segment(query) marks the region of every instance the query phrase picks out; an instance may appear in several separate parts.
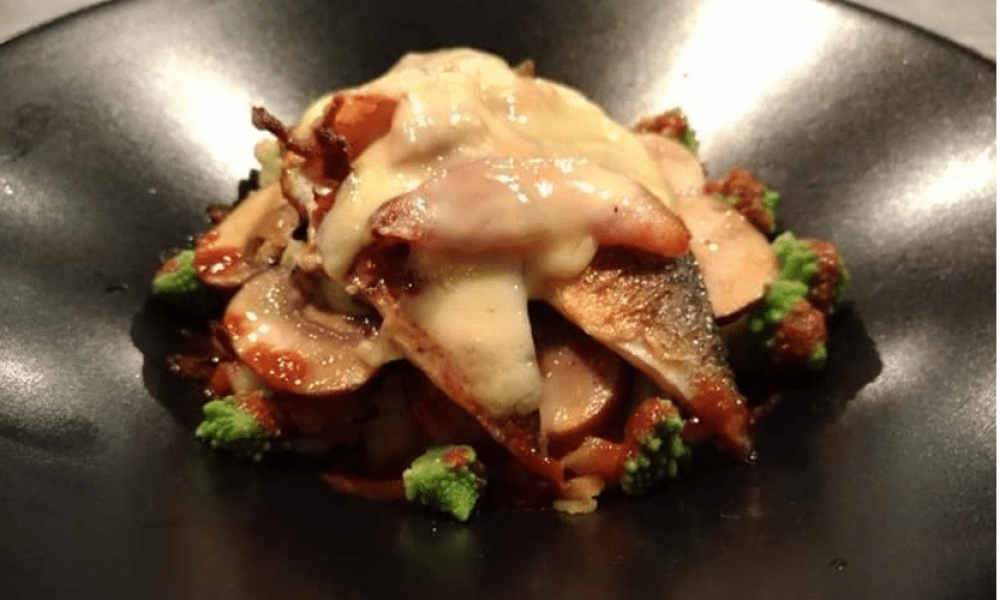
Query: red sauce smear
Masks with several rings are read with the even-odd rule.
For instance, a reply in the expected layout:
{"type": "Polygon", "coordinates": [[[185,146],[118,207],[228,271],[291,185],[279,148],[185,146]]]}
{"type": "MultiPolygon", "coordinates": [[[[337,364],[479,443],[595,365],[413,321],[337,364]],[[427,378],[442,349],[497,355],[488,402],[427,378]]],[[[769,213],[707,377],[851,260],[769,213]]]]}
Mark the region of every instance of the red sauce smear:
{"type": "Polygon", "coordinates": [[[636,125],[636,129],[641,132],[656,133],[679,141],[689,130],[689,126],[684,117],[679,111],[669,111],[642,121],[636,125]]]}
{"type": "Polygon", "coordinates": [[[777,325],[774,334],[772,352],[772,357],[775,365],[780,368],[789,367],[793,368],[805,363],[813,350],[817,347],[825,344],[827,333],[824,313],[804,299],[800,299],[792,306],[777,325]]]}
{"type": "Polygon", "coordinates": [[[468,452],[462,449],[457,448],[453,448],[443,455],[440,460],[447,466],[454,468],[462,468],[470,463],[468,452]]]}
{"type": "Polygon", "coordinates": [[[283,428],[285,420],[274,400],[261,391],[255,391],[236,396],[235,400],[238,407],[250,414],[269,436],[278,436],[283,428]]]}
{"type": "Polygon", "coordinates": [[[808,244],[816,256],[818,271],[811,279],[808,298],[810,303],[824,313],[831,313],[836,302],[836,291],[841,282],[843,262],[837,246],[830,242],[813,238],[807,238],[800,240],[808,244]]]}
{"type": "Polygon", "coordinates": [[[391,501],[405,499],[405,488],[401,478],[386,480],[374,480],[348,474],[329,473],[322,476],[323,480],[337,491],[369,499],[391,501]]]}
{"type": "Polygon", "coordinates": [[[199,278],[225,276],[243,264],[243,254],[241,250],[235,247],[210,247],[211,242],[204,242],[199,238],[194,257],[193,263],[199,278]]]}
{"type": "Polygon", "coordinates": [[[663,402],[653,396],[639,404],[626,423],[625,430],[628,439],[639,439],[647,436],[655,431],[659,423],[672,414],[676,413],[676,409],[670,404],[663,402]]]}
{"type": "Polygon", "coordinates": [[[309,373],[308,363],[301,353],[291,350],[274,351],[264,344],[255,344],[248,347],[241,357],[265,382],[271,389],[293,391],[299,388],[309,373]]]}
{"type": "Polygon", "coordinates": [[[724,447],[742,460],[749,459],[753,446],[750,431],[750,414],[742,397],[726,382],[703,378],[696,383],[696,390],[691,404],[703,427],[717,436],[724,447]]]}
{"type": "Polygon", "coordinates": [[[226,362],[218,365],[213,372],[206,385],[205,390],[206,395],[213,398],[221,398],[233,394],[234,390],[232,383],[233,375],[236,368],[238,368],[238,363],[232,362],[226,362]]]}
{"type": "Polygon", "coordinates": [[[223,318],[222,325],[229,334],[236,337],[244,336],[250,332],[250,328],[249,323],[245,315],[236,313],[226,313],[223,318]]]}

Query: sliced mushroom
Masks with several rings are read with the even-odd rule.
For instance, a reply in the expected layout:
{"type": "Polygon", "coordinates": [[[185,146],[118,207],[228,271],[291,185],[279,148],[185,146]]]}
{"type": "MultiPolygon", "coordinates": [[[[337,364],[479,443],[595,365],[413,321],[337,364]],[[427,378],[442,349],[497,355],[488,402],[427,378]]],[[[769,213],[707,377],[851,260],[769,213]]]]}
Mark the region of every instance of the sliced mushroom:
{"type": "Polygon", "coordinates": [[[234,208],[222,222],[205,233],[196,241],[194,263],[199,279],[209,285],[221,288],[231,288],[238,287],[260,271],[278,262],[300,220],[297,212],[283,197],[279,186],[275,184],[253,192],[234,208]]]}
{"type": "Polygon", "coordinates": [[[638,136],[646,149],[656,162],[663,176],[677,195],[702,195],[706,181],[704,168],[697,156],[680,142],[667,136],[653,133],[643,133],[638,136]]]}
{"type": "Polygon", "coordinates": [[[777,260],[768,240],[735,209],[710,195],[678,196],[677,211],[692,232],[691,251],[700,266],[714,315],[719,318],[733,315],[761,299],[777,275],[777,260]]]}
{"type": "Polygon", "coordinates": [[[677,193],[676,212],[691,233],[691,251],[700,266],[715,317],[724,317],[738,312],[761,298],[777,275],[777,262],[768,240],[734,208],[704,193],[705,182],[704,169],[694,154],[677,141],[656,134],[642,134],[641,139],[659,165],[664,176],[677,193]]]}
{"type": "Polygon", "coordinates": [[[333,312],[317,304],[313,294],[293,278],[291,268],[277,267],[266,270],[250,280],[232,299],[223,318],[223,325],[230,336],[235,353],[272,389],[306,395],[329,395],[356,389],[369,380],[383,362],[392,357],[391,353],[379,352],[381,342],[374,324],[365,318],[333,312]]]}
{"type": "Polygon", "coordinates": [[[531,316],[542,380],[542,397],[539,410],[541,432],[546,439],[550,453],[557,455],[580,444],[586,435],[596,435],[611,426],[629,391],[631,370],[621,358],[544,305],[532,306],[531,316]]]}

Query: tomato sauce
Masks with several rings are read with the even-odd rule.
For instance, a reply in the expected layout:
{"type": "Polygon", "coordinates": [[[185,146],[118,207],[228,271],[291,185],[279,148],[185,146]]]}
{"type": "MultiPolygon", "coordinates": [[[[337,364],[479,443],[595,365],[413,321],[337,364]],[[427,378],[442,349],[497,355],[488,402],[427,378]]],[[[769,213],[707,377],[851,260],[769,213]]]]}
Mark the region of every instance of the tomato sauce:
{"type": "Polygon", "coordinates": [[[248,347],[241,357],[271,389],[291,391],[298,388],[309,375],[309,369],[307,361],[301,353],[291,350],[284,350],[276,351],[263,344],[255,344],[248,347]]]}
{"type": "Polygon", "coordinates": [[[745,460],[750,457],[752,450],[752,442],[750,432],[750,414],[741,395],[726,382],[703,378],[696,383],[696,391],[691,403],[697,407],[697,413],[703,427],[717,436],[722,444],[737,456],[745,460]]]}

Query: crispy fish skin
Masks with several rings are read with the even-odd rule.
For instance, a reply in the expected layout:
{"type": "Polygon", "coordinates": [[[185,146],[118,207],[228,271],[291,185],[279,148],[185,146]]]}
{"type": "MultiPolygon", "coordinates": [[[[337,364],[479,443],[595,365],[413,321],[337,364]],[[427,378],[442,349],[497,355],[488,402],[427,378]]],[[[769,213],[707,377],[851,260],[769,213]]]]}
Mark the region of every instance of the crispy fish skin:
{"type": "Polygon", "coordinates": [[[724,355],[723,344],[716,332],[712,311],[697,264],[690,254],[674,259],[664,259],[613,248],[601,248],[588,268],[574,278],[548,281],[546,285],[546,300],[567,318],[593,337],[619,354],[667,392],[673,395],[727,450],[740,459],[748,459],[752,451],[751,421],[745,400],[737,389],[724,355]]]}

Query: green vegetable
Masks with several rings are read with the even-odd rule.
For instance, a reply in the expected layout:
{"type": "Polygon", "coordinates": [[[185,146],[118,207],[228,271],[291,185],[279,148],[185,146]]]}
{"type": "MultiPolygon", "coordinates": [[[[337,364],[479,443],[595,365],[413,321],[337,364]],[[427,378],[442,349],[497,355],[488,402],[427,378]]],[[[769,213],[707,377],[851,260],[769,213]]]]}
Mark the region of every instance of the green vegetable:
{"type": "Polygon", "coordinates": [[[152,291],[154,295],[165,297],[174,297],[192,294],[198,292],[203,285],[198,278],[193,264],[194,254],[194,249],[185,249],[166,261],[156,272],[152,284],[152,291]]]}
{"type": "Polygon", "coordinates": [[[151,287],[153,296],[184,310],[202,314],[207,314],[216,310],[221,307],[221,300],[204,284],[199,280],[193,261],[195,253],[194,249],[184,249],[163,263],[154,275],[151,287]]]}
{"type": "Polygon", "coordinates": [[[482,475],[484,468],[477,459],[475,451],[470,446],[456,445],[432,448],[413,461],[410,467],[404,471],[403,476],[406,497],[409,502],[432,508],[451,515],[463,522],[468,519],[486,482],[482,475]]]}
{"type": "Polygon", "coordinates": [[[777,237],[772,243],[772,247],[775,253],[779,266],[778,280],[800,282],[808,290],[811,280],[818,272],[815,253],[807,243],[797,240],[791,232],[785,232],[777,237]]]}
{"type": "Polygon", "coordinates": [[[798,301],[807,298],[810,280],[818,271],[815,254],[808,245],[797,240],[791,232],[785,232],[777,237],[772,243],[779,267],[777,278],[768,289],[762,302],[751,314],[748,325],[750,331],[758,335],[762,346],[769,346],[775,328],[788,312],[798,301]]]}
{"type": "Polygon", "coordinates": [[[765,208],[769,214],[773,222],[776,223],[778,212],[782,198],[779,192],[767,186],[761,200],[765,208]]]}
{"type": "Polygon", "coordinates": [[[154,275],[151,287],[153,297],[160,299],[182,310],[207,316],[219,313],[225,305],[224,297],[199,280],[194,263],[195,251],[189,248],[181,251],[163,263],[154,275]]]}
{"type": "MultiPolygon", "coordinates": [[[[697,152],[699,145],[694,131],[688,127],[679,140],[685,147],[693,153],[697,152]]],[[[685,119],[685,123],[687,123],[686,118],[685,119]]]]}
{"type": "Polygon", "coordinates": [[[690,125],[685,113],[679,108],[675,108],[664,114],[664,118],[672,116],[680,119],[682,123],[678,140],[682,144],[692,153],[696,153],[699,146],[696,136],[690,125]]]}
{"type": "Polygon", "coordinates": [[[240,400],[236,395],[210,401],[203,406],[204,419],[198,426],[195,432],[196,437],[207,443],[214,449],[225,451],[239,457],[257,460],[273,448],[273,439],[270,427],[251,409],[252,405],[240,400]]]}
{"type": "MultiPolygon", "coordinates": [[[[816,254],[808,243],[798,240],[790,231],[777,236],[772,244],[779,266],[777,278],[768,289],[762,301],[749,315],[747,326],[748,332],[739,342],[744,346],[735,352],[737,361],[745,367],[759,368],[766,359],[773,344],[775,330],[797,302],[808,300],[812,280],[819,271],[816,254]]],[[[825,365],[827,354],[825,343],[821,343],[812,349],[805,361],[805,366],[812,370],[819,370],[825,365]]],[[[843,277],[838,288],[839,295],[846,284],[847,277],[843,277]]]]}
{"type": "Polygon", "coordinates": [[[638,432],[635,438],[639,448],[626,459],[620,483],[623,492],[630,495],[639,495],[654,489],[670,478],[676,477],[689,460],[691,454],[689,448],[684,444],[680,434],[683,428],[683,422],[677,410],[670,401],[658,398],[652,398],[645,401],[659,403],[659,409],[653,413],[660,417],[650,424],[645,431],[638,432]]]}

